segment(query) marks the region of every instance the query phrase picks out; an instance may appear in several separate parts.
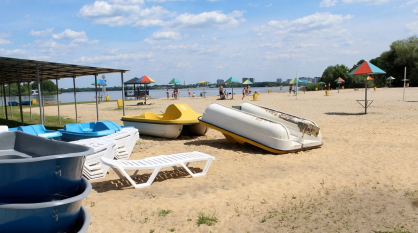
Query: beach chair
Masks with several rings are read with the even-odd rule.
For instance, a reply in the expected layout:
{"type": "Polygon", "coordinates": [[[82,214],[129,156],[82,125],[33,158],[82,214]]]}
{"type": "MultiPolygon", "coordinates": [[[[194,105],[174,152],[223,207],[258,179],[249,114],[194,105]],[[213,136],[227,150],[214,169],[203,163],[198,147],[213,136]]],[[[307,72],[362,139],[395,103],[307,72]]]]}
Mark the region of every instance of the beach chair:
{"type": "Polygon", "coordinates": [[[93,148],[94,152],[86,157],[84,164],[83,170],[83,174],[87,179],[92,180],[103,178],[106,176],[109,166],[102,164],[100,158],[114,159],[114,157],[118,154],[116,141],[113,139],[107,139],[102,137],[102,138],[85,139],[85,140],[72,141],[69,143],[87,146],[93,148]]]}
{"type": "Polygon", "coordinates": [[[139,138],[139,134],[138,130],[139,129],[126,127],[115,133],[107,136],[101,138],[105,138],[114,139],[116,142],[118,154],[114,158],[119,160],[122,159],[128,159],[130,156],[133,150],[136,143],[139,138]]]}
{"type": "Polygon", "coordinates": [[[150,186],[156,177],[159,172],[161,168],[170,167],[177,168],[176,166],[180,165],[193,177],[205,176],[212,162],[216,157],[200,152],[194,151],[195,152],[179,153],[180,154],[163,155],[152,157],[147,158],[140,160],[113,160],[106,158],[101,158],[101,162],[106,165],[112,168],[122,180],[124,176],[135,188],[142,188],[150,186]],[[127,170],[135,170],[134,177],[139,170],[150,170],[150,168],[154,170],[146,183],[142,183],[138,184],[134,181],[126,171],[127,170]],[[188,168],[186,164],[197,161],[207,161],[205,166],[202,172],[198,173],[194,173],[188,168]]]}

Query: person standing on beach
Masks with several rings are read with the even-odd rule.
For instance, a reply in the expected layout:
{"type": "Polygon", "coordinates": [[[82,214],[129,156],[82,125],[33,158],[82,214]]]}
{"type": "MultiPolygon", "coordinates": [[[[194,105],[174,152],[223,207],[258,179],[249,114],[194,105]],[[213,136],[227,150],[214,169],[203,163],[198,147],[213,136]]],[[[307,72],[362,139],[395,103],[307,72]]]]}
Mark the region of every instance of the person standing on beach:
{"type": "Polygon", "coordinates": [[[242,98],[243,100],[246,95],[246,91],[247,93],[246,88],[245,86],[242,91],[243,97],[242,98]]]}
{"type": "Polygon", "coordinates": [[[247,86],[247,95],[251,94],[250,87],[248,83],[247,86]]]}
{"type": "Polygon", "coordinates": [[[293,85],[290,85],[289,88],[289,94],[291,94],[292,89],[293,85]]]}
{"type": "Polygon", "coordinates": [[[280,92],[278,93],[282,93],[282,91],[283,85],[280,85],[280,92]]]}
{"type": "Polygon", "coordinates": [[[189,89],[188,88],[188,95],[190,99],[191,93],[189,89]]]}
{"type": "Polygon", "coordinates": [[[168,100],[169,98],[169,89],[167,87],[166,94],[168,100]]]}
{"type": "Polygon", "coordinates": [[[221,84],[219,87],[219,95],[222,96],[224,92],[223,87],[221,84]]]}

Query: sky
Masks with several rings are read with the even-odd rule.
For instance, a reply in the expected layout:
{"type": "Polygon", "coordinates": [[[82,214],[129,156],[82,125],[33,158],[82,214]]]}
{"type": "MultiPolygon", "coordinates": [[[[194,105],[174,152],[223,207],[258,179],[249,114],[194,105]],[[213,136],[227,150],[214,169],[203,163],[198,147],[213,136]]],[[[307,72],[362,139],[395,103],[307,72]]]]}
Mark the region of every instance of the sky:
{"type": "MultiPolygon", "coordinates": [[[[343,64],[350,68],[361,59],[368,60],[378,57],[381,53],[390,49],[390,44],[394,41],[418,35],[418,0],[405,1],[399,0],[302,0],[298,1],[290,0],[105,0],[98,1],[80,0],[0,0],[0,56],[27,59],[129,70],[124,75],[125,81],[135,77],[149,76],[160,85],[165,85],[173,78],[179,79],[182,83],[193,84],[205,80],[215,83],[217,79],[252,77],[257,82],[283,80],[296,77],[320,77],[328,66],[343,64]]],[[[121,74],[106,74],[107,86],[121,86],[121,74]]],[[[94,80],[94,76],[85,76],[76,79],[78,87],[89,87],[94,80]]],[[[63,79],[59,81],[60,87],[72,87],[72,79],[63,79]]]]}

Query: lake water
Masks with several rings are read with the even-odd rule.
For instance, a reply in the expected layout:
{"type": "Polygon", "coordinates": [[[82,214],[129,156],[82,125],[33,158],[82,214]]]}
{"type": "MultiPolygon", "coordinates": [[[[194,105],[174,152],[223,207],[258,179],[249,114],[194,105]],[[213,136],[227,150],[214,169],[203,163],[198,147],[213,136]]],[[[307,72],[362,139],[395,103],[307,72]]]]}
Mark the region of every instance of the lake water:
{"type": "MultiPolygon", "coordinates": [[[[196,96],[200,96],[200,93],[206,92],[206,96],[215,96],[219,95],[218,88],[195,88],[190,90],[192,95],[195,92],[196,96]]],[[[82,102],[95,101],[95,92],[77,92],[77,102],[82,102]]],[[[122,99],[122,91],[106,91],[106,93],[100,92],[98,93],[99,97],[101,95],[105,100],[105,96],[109,94],[110,100],[122,99]]],[[[257,91],[260,93],[267,93],[269,89],[272,92],[277,92],[281,91],[279,87],[252,87],[251,92],[257,91]]],[[[63,93],[59,95],[59,99],[61,103],[65,103],[74,102],[74,93],[63,93]]],[[[160,89],[158,90],[149,90],[150,98],[166,98],[166,90],[160,89]]],[[[57,101],[57,95],[49,95],[44,97],[44,101],[57,101]]],[[[179,97],[188,97],[188,89],[179,89],[179,97]]],[[[235,95],[242,95],[242,88],[238,87],[233,89],[235,95]]],[[[18,101],[18,96],[11,96],[11,101],[18,101]]],[[[22,100],[25,101],[29,100],[28,96],[22,96],[22,100]]],[[[282,92],[288,92],[288,87],[283,87],[282,92]]],[[[232,93],[232,88],[225,88],[228,93],[232,93]]],[[[39,102],[38,96],[31,96],[31,100],[32,99],[36,98],[37,102],[39,102]]],[[[170,98],[174,89],[169,89],[170,93],[170,98]]],[[[8,95],[6,100],[9,101],[8,95]]],[[[1,104],[3,106],[3,100],[1,104]]],[[[129,99],[134,99],[132,98],[126,98],[129,99]]]]}

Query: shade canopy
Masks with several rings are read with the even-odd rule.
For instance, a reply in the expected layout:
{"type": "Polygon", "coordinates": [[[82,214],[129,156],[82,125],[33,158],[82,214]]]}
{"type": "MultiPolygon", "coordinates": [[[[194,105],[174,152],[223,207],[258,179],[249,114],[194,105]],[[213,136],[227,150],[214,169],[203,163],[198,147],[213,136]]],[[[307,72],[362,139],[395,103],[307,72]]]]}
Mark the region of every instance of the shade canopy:
{"type": "Polygon", "coordinates": [[[254,84],[248,79],[241,84],[254,84]]]}
{"type": "Polygon", "coordinates": [[[341,83],[346,81],[344,80],[340,77],[335,80],[334,81],[338,83],[338,82],[341,83]]]}
{"type": "Polygon", "coordinates": [[[321,82],[318,84],[327,84],[325,82],[321,82]]]}
{"type": "Polygon", "coordinates": [[[224,82],[226,83],[239,83],[239,81],[233,77],[231,77],[224,82]]]}
{"type": "Polygon", "coordinates": [[[292,84],[298,82],[303,82],[299,79],[295,78],[293,79],[288,83],[292,84]]]}
{"type": "Polygon", "coordinates": [[[206,84],[211,82],[207,81],[203,80],[204,81],[201,81],[197,84],[206,84]]]}
{"type": "Polygon", "coordinates": [[[311,83],[307,80],[302,80],[303,83],[311,83]]]}
{"type": "Polygon", "coordinates": [[[141,84],[146,84],[155,83],[155,81],[147,76],[148,75],[145,75],[143,76],[139,79],[136,81],[136,83],[141,84]]]}
{"type": "Polygon", "coordinates": [[[168,83],[171,84],[181,83],[181,81],[175,78],[174,78],[168,83]]]}
{"type": "Polygon", "coordinates": [[[365,79],[368,80],[375,80],[370,76],[369,76],[365,79]]]}
{"type": "MultiPolygon", "coordinates": [[[[97,82],[97,86],[107,86],[107,84],[103,81],[105,80],[98,79],[97,82]]],[[[96,84],[96,82],[92,82],[94,83],[90,84],[95,86],[96,84]]]]}
{"type": "Polygon", "coordinates": [[[387,80],[391,80],[395,79],[395,78],[391,76],[387,78],[387,80]]]}
{"type": "Polygon", "coordinates": [[[353,75],[370,74],[385,74],[385,72],[379,68],[369,62],[366,61],[364,62],[352,71],[348,73],[349,76],[353,75]]]}

